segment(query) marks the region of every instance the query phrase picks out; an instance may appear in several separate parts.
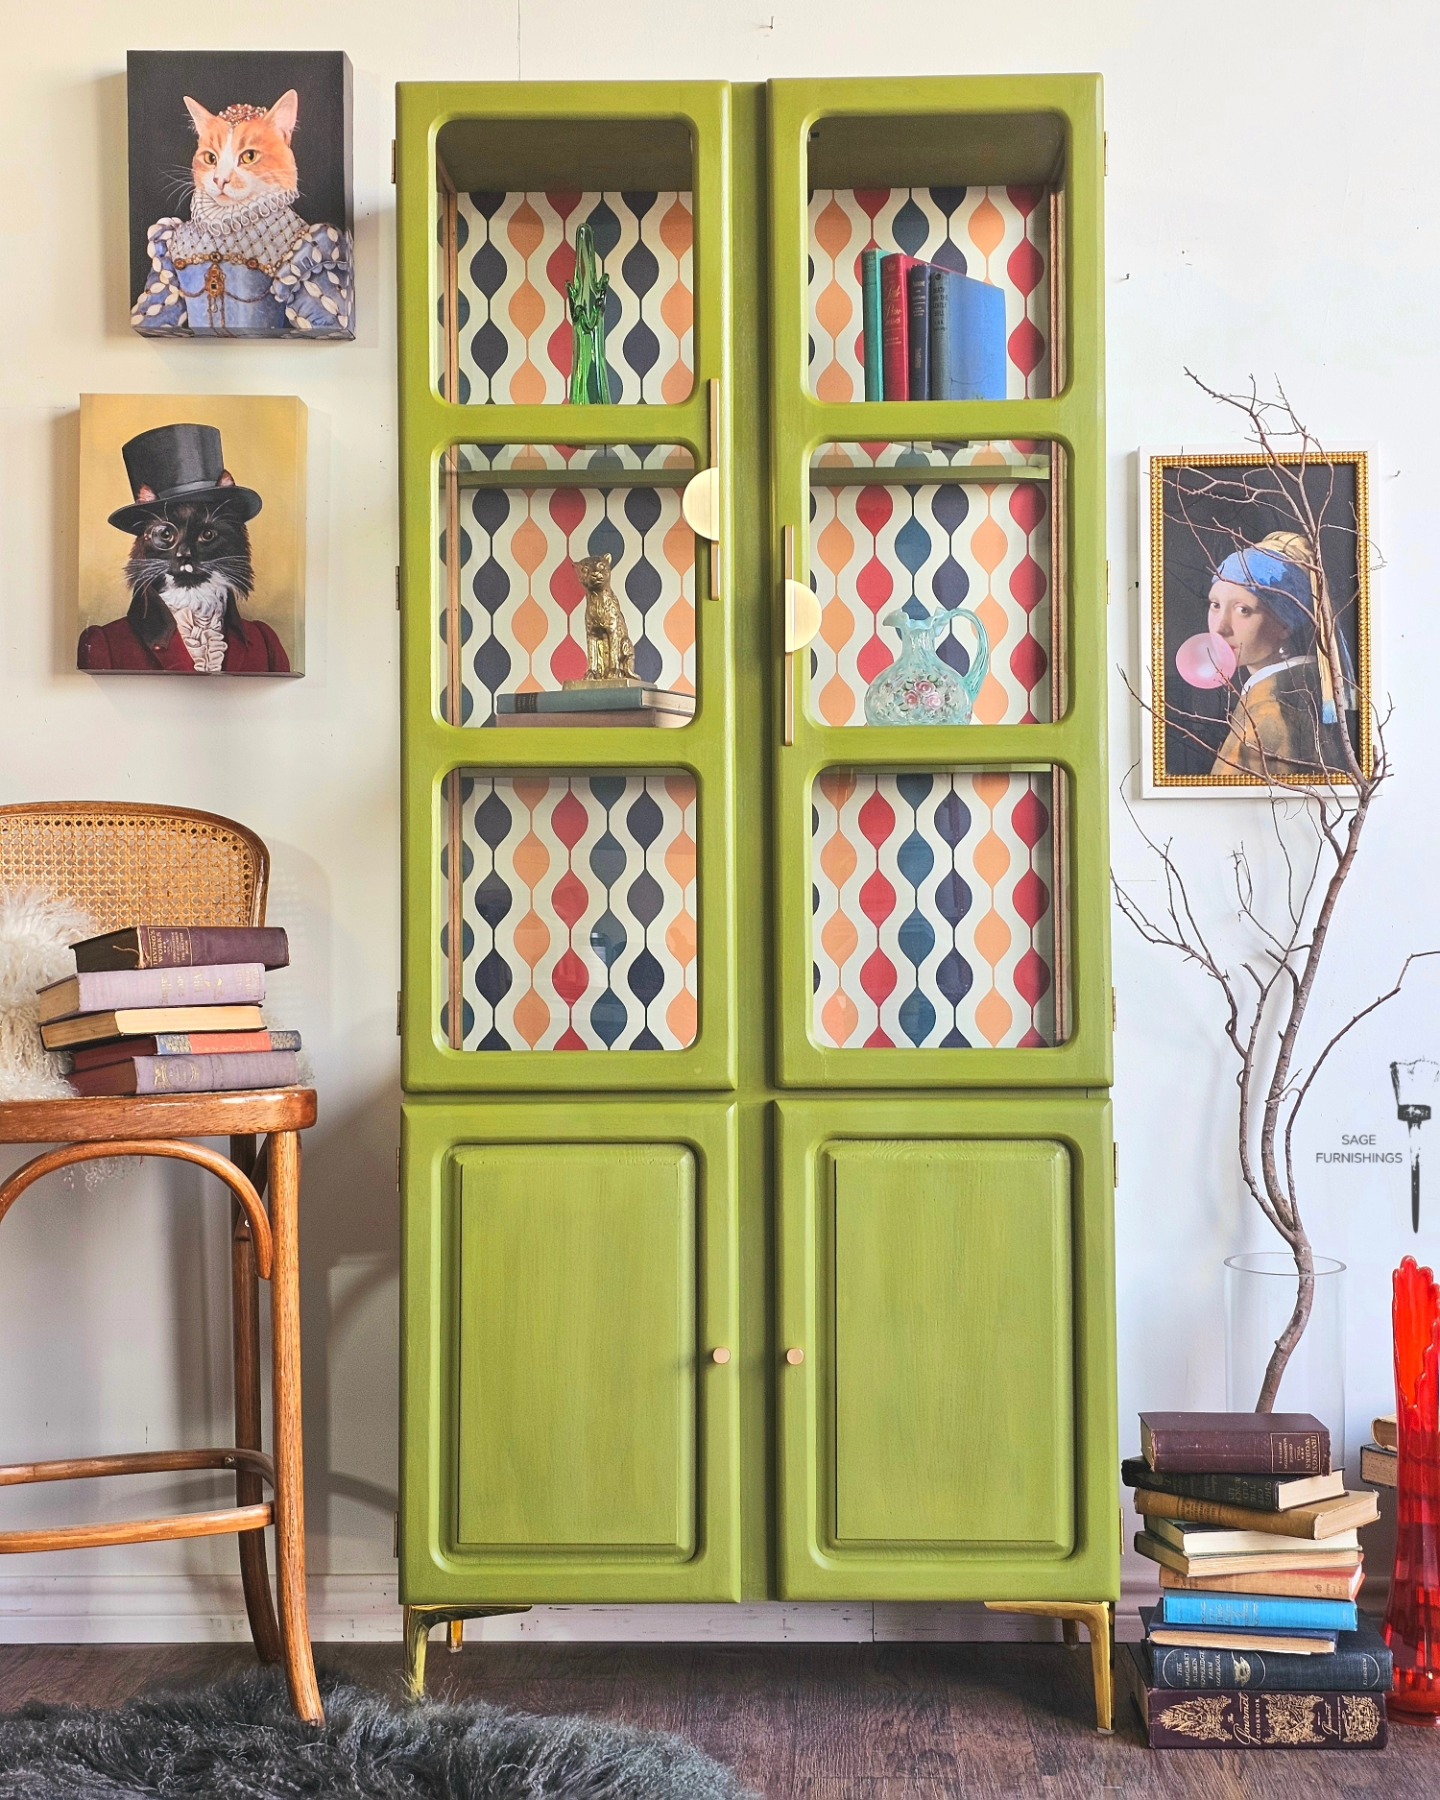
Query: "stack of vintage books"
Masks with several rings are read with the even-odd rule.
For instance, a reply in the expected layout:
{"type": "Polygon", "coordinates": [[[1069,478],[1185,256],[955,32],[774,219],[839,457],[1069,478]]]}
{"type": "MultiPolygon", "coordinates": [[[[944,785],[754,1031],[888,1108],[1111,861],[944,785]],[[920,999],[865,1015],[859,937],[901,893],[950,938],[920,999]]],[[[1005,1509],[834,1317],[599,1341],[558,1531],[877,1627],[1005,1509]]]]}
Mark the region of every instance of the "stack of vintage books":
{"type": "Polygon", "coordinates": [[[1378,1630],[1357,1612],[1364,1565],[1358,1530],[1379,1517],[1374,1492],[1346,1492],[1343,1471],[1332,1469],[1329,1432],[1312,1414],[1157,1413],[1141,1415],[1142,1456],[1121,1465],[1143,1525],[1135,1547],[1160,1568],[1161,1597],[1157,1607],[1141,1609],[1146,1641],[1124,1646],[1118,1660],[1152,1747],[1379,1748],[1385,1743],[1392,1657],[1378,1630]]]}
{"type": "Polygon", "coordinates": [[[69,1054],[68,1082],[82,1096],[149,1095],[277,1088],[299,1084],[299,1033],[268,1028],[261,1013],[267,970],[288,965],[288,942],[283,929],[135,925],[75,944],[76,974],[40,991],[37,1012],[45,1049],[69,1054]]]}

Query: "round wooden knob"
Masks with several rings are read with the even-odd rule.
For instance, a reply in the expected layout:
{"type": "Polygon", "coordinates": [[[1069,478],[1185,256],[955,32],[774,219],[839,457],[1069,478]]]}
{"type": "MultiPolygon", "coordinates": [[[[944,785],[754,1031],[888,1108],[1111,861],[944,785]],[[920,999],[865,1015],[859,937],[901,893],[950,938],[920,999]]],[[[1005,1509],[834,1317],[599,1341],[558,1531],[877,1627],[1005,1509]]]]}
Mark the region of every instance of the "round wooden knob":
{"type": "Polygon", "coordinates": [[[712,1363],[722,1366],[730,1362],[732,1353],[728,1347],[719,1346],[712,1349],[711,1356],[712,1363]]]}
{"type": "Polygon", "coordinates": [[[805,1351],[799,1347],[790,1347],[785,1354],[785,1361],[792,1366],[797,1366],[803,1363],[805,1359],[805,1351]]]}

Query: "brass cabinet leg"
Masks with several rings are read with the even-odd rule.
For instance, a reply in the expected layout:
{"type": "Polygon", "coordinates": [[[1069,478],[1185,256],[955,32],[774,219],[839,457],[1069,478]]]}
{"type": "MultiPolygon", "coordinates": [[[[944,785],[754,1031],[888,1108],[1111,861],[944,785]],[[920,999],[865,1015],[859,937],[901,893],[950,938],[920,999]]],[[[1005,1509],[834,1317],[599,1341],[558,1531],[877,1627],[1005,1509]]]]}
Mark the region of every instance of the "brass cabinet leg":
{"type": "MultiPolygon", "coordinates": [[[[232,1315],[235,1446],[258,1451],[262,1448],[258,1287],[253,1237],[246,1217],[238,1202],[232,1204],[232,1315]]],[[[264,1532],[238,1533],[237,1543],[246,1609],[258,1657],[264,1663],[275,1664],[283,1660],[280,1633],[270,1589],[264,1532]]],[[[236,1473],[236,1505],[258,1504],[265,1499],[263,1480],[255,1471],[241,1466],[236,1473]]],[[[253,1180],[255,1160],[254,1136],[231,1136],[230,1159],[253,1180]]]]}
{"type": "Polygon", "coordinates": [[[406,1605],[403,1609],[406,1687],[411,1698],[417,1700],[424,1697],[427,1648],[429,1633],[436,1625],[446,1624],[449,1628],[450,1649],[459,1649],[463,1639],[463,1622],[468,1619],[504,1615],[530,1610],[524,1606],[454,1606],[442,1605],[406,1605]]]}
{"type": "Polygon", "coordinates": [[[296,1712],[310,1724],[324,1724],[309,1635],[304,1526],[300,1303],[298,1223],[300,1152],[298,1132],[281,1132],[270,1138],[270,1212],[274,1243],[272,1286],[272,1338],[276,1541],[281,1631],[287,1682],[296,1712]]]}
{"type": "Polygon", "coordinates": [[[1078,1641],[1077,1625],[1084,1624],[1090,1637],[1097,1731],[1108,1734],[1113,1730],[1112,1605],[1108,1602],[1023,1601],[1005,1602],[985,1602],[989,1611],[1052,1617],[1061,1620],[1067,1643],[1078,1641]]]}

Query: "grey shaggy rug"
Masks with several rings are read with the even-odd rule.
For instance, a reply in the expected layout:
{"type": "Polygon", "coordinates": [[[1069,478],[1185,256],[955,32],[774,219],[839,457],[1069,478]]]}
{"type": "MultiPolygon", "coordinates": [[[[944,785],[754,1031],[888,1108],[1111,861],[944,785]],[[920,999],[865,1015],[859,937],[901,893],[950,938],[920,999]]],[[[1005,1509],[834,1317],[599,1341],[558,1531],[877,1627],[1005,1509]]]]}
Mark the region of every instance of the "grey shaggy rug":
{"type": "Polygon", "coordinates": [[[278,1670],[258,1669],[218,1685],[140,1697],[112,1711],[34,1704],[0,1720],[0,1800],[119,1800],[123,1797],[223,1797],[227,1800],[590,1800],[757,1800],[729,1771],[680,1738],[574,1717],[537,1717],[481,1703],[398,1705],[345,1681],[321,1677],[327,1722],[322,1730],[296,1720],[278,1670]]]}

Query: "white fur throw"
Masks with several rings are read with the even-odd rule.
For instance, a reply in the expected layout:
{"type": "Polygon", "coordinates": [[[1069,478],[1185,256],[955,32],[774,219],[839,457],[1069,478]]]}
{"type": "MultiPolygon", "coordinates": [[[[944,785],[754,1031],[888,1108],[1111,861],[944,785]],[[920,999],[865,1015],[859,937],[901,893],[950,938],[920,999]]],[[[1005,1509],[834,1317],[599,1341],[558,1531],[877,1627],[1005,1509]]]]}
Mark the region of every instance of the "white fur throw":
{"type": "Polygon", "coordinates": [[[43,1049],[38,1026],[36,996],[39,989],[74,973],[73,943],[95,932],[94,922],[72,902],[55,898],[39,887],[0,889],[0,1100],[7,1101],[73,1097],[73,1090],[61,1075],[59,1058],[43,1049]]]}

